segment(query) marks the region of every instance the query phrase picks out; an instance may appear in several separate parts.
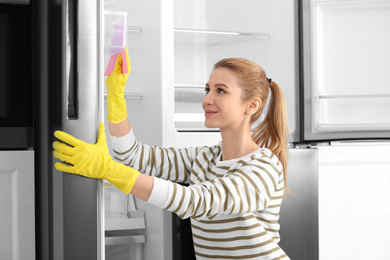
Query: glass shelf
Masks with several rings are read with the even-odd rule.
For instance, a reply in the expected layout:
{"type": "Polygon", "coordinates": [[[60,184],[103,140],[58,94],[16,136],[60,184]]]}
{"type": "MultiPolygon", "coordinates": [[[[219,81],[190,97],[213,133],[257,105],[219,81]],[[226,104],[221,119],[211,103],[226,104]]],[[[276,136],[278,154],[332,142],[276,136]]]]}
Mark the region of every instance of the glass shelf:
{"type": "Polygon", "coordinates": [[[185,92],[198,93],[205,94],[205,87],[204,85],[199,83],[200,84],[194,83],[175,83],[174,87],[175,91],[181,92],[185,92]]]}
{"type": "Polygon", "coordinates": [[[228,31],[207,30],[199,29],[192,29],[174,28],[175,37],[175,43],[178,44],[201,45],[208,46],[208,47],[215,46],[237,42],[243,41],[260,39],[261,40],[266,40],[270,38],[270,34],[266,33],[256,33],[248,32],[228,31]]]}

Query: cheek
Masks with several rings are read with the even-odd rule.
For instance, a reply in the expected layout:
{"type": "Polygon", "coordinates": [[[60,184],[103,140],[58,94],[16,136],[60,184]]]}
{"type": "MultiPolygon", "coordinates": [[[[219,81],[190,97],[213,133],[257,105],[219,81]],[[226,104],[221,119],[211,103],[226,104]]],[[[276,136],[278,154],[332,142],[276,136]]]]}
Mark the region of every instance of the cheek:
{"type": "Polygon", "coordinates": [[[229,108],[231,110],[236,114],[236,113],[240,113],[241,114],[244,110],[245,112],[245,105],[243,101],[238,97],[237,97],[230,99],[226,104],[229,108]]]}

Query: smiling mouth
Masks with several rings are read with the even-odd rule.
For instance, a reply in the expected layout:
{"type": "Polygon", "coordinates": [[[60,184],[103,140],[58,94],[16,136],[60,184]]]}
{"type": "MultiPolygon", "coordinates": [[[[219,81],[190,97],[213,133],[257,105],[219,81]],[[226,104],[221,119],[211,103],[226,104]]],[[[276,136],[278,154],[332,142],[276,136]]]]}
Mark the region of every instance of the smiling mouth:
{"type": "Polygon", "coordinates": [[[208,116],[213,115],[217,113],[216,111],[205,110],[205,116],[208,116]]]}

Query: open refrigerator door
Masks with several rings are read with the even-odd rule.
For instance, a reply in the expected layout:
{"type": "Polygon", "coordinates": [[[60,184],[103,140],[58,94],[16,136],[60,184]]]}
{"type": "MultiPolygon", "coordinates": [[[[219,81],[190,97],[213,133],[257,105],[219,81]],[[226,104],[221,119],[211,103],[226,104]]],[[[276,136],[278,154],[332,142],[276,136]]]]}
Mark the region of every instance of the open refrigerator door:
{"type": "MultiPolygon", "coordinates": [[[[162,10],[166,5],[157,0],[152,3],[140,1],[113,1],[105,0],[102,14],[104,18],[103,48],[101,55],[104,63],[101,74],[103,82],[113,68],[118,55],[122,55],[127,47],[132,70],[128,78],[124,94],[126,101],[128,116],[138,140],[150,144],[163,145],[162,109],[162,74],[163,56],[167,54],[167,50],[162,48],[163,41],[161,37],[162,31],[162,10]]],[[[130,194],[126,195],[108,182],[104,182],[105,250],[105,259],[113,260],[118,259],[172,259],[172,247],[171,214],[148,204],[130,194]]],[[[110,149],[110,138],[107,138],[107,144],[110,149]]],[[[108,126],[105,135],[109,137],[108,126]]],[[[105,124],[108,125],[108,121],[105,117],[105,124]]]]}
{"type": "Polygon", "coordinates": [[[390,1],[386,0],[370,1],[322,1],[312,0],[302,2],[302,68],[301,72],[303,87],[303,137],[304,142],[368,139],[390,139],[390,119],[387,113],[390,109],[390,81],[388,77],[390,53],[389,49],[390,37],[388,26],[390,22],[390,1]]]}

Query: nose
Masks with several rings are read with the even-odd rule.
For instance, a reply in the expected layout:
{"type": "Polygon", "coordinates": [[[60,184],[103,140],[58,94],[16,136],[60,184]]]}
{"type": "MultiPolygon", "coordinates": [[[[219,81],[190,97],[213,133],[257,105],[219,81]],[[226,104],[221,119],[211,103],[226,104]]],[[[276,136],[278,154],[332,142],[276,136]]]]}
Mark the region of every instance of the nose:
{"type": "Polygon", "coordinates": [[[202,104],[202,105],[204,109],[206,105],[212,105],[213,101],[213,99],[211,91],[207,93],[206,93],[203,99],[202,104]]]}

